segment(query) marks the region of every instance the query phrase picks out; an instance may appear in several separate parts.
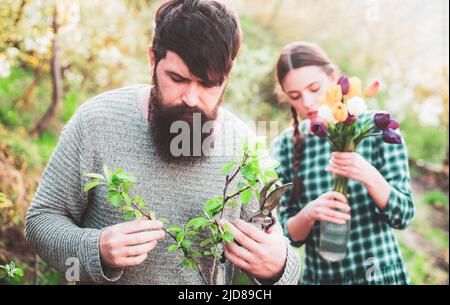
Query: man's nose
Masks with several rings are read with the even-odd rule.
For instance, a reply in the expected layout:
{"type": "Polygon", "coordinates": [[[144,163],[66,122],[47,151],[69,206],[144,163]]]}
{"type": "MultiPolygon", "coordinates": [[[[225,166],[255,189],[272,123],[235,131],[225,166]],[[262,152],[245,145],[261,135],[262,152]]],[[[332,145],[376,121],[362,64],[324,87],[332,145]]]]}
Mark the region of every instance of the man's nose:
{"type": "Polygon", "coordinates": [[[192,108],[198,105],[199,101],[200,101],[199,98],[197,87],[196,89],[194,85],[192,85],[188,87],[182,98],[183,98],[183,101],[187,106],[192,108]]]}

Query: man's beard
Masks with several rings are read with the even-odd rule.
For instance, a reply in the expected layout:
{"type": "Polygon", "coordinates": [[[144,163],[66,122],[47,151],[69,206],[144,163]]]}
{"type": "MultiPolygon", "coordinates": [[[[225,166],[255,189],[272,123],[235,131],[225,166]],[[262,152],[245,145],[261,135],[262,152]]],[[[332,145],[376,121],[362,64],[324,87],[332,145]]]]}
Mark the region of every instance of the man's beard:
{"type": "Polygon", "coordinates": [[[214,147],[214,129],[210,127],[208,131],[202,132],[202,128],[206,123],[211,124],[217,119],[219,106],[223,103],[224,89],[211,114],[207,114],[197,107],[189,107],[184,103],[176,106],[166,107],[156,78],[150,93],[148,112],[148,120],[153,142],[160,157],[164,160],[169,162],[180,161],[187,161],[194,162],[203,160],[212,154],[211,152],[214,147]],[[189,147],[188,145],[189,153],[185,147],[181,156],[179,153],[180,144],[185,145],[185,142],[180,142],[180,130],[177,129],[173,132],[169,131],[174,123],[178,126],[189,125],[189,147]],[[206,138],[211,145],[203,145],[206,138]],[[201,128],[194,128],[199,125],[201,128]]]}

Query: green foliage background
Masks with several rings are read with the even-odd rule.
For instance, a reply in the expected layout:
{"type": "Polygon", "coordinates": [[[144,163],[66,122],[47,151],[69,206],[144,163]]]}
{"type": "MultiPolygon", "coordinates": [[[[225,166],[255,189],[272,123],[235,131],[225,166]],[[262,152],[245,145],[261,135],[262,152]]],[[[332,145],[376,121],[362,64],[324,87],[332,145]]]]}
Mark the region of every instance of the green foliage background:
{"type": "MultiPolygon", "coordinates": [[[[154,14],[161,1],[141,0],[113,0],[43,1],[1,0],[0,8],[0,190],[12,200],[14,207],[1,209],[0,252],[0,263],[6,263],[12,258],[24,266],[25,276],[23,280],[13,279],[11,283],[53,283],[62,282],[61,276],[43,263],[38,261],[39,279],[26,275],[34,272],[33,253],[20,251],[24,241],[10,240],[11,231],[23,232],[23,217],[34,193],[38,180],[56,144],[61,129],[74,113],[78,106],[97,94],[107,90],[137,83],[149,83],[147,48],[151,40],[154,14]],[[51,20],[55,6],[58,10],[60,59],[63,70],[64,96],[49,130],[38,138],[29,133],[50,105],[52,88],[51,84],[50,65],[52,39],[51,20]]],[[[298,40],[313,41],[322,46],[343,73],[360,77],[364,84],[378,78],[382,85],[379,97],[368,107],[388,110],[400,121],[411,159],[440,165],[448,155],[448,2],[443,0],[397,0],[393,1],[323,0],[226,0],[239,14],[244,34],[244,42],[231,75],[226,94],[225,106],[244,120],[278,121],[278,132],[290,125],[290,113],[286,104],[280,104],[274,93],[275,81],[274,69],[280,50],[285,44],[298,40]]],[[[434,180],[423,183],[421,172],[413,170],[417,216],[409,230],[398,232],[403,254],[415,284],[448,284],[448,187],[443,189],[434,180]]]]}

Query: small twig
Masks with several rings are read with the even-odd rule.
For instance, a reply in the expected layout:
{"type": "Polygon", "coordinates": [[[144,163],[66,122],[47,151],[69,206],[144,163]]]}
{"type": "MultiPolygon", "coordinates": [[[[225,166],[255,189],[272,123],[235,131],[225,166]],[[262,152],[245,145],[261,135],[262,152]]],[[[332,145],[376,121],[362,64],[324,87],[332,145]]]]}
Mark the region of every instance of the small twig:
{"type": "MultiPolygon", "coordinates": [[[[236,195],[239,195],[241,191],[246,190],[244,189],[232,196],[226,196],[228,189],[229,186],[243,167],[246,166],[246,162],[248,158],[248,154],[245,154],[245,156],[242,163],[240,165],[232,175],[231,178],[227,174],[223,193],[223,204],[220,219],[222,219],[225,206],[228,201],[236,195]]],[[[247,187],[246,189],[250,188],[251,187],[247,187]]]]}
{"type": "Polygon", "coordinates": [[[37,254],[35,254],[34,261],[34,285],[38,285],[39,283],[39,258],[37,254]]]}
{"type": "MultiPolygon", "coordinates": [[[[204,280],[205,284],[208,284],[205,275],[204,275],[199,262],[198,262],[190,255],[189,254],[182,251],[184,256],[187,258],[192,260],[197,265],[198,269],[198,271],[203,280],[204,280]]],[[[131,205],[138,211],[141,213],[150,220],[153,220],[152,217],[143,211],[131,201],[131,205]]],[[[174,241],[178,241],[176,240],[176,236],[163,227],[162,230],[168,234],[174,241]]],[[[121,192],[122,194],[124,193],[122,192],[121,192]]]]}
{"type": "Polygon", "coordinates": [[[251,188],[251,186],[248,186],[240,190],[232,195],[226,197],[224,201],[225,203],[229,201],[231,199],[239,195],[244,191],[251,188]]]}
{"type": "Polygon", "coordinates": [[[210,278],[210,282],[211,284],[214,283],[214,279],[216,266],[217,262],[217,258],[215,255],[213,259],[213,264],[211,270],[210,278]]]}

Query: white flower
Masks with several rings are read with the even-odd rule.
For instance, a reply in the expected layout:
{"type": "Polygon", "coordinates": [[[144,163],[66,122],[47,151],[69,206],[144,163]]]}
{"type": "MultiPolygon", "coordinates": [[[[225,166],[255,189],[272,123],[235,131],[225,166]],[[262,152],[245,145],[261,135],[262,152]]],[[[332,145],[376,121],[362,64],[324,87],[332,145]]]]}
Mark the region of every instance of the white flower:
{"type": "Polygon", "coordinates": [[[319,107],[318,112],[318,116],[324,120],[328,122],[330,122],[335,123],[336,121],[332,113],[332,111],[330,107],[326,105],[323,105],[319,107]]]}
{"type": "Polygon", "coordinates": [[[0,78],[8,78],[10,75],[10,65],[6,58],[3,54],[0,54],[0,78]]]}
{"type": "Polygon", "coordinates": [[[15,58],[18,54],[19,56],[20,51],[16,48],[15,47],[12,47],[8,48],[6,53],[9,58],[15,58]]]}
{"type": "Polygon", "coordinates": [[[352,115],[357,116],[358,116],[363,113],[367,110],[367,106],[363,98],[359,97],[360,96],[356,96],[348,100],[347,105],[348,112],[352,115]]]}

